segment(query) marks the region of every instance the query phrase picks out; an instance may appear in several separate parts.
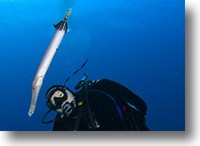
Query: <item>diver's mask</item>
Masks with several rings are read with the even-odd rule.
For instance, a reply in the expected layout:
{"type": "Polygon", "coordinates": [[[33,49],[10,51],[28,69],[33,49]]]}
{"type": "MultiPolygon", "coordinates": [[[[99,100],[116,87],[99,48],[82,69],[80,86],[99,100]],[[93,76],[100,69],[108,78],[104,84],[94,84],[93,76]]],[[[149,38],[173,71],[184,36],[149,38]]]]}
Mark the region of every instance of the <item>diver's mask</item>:
{"type": "Polygon", "coordinates": [[[55,111],[62,115],[62,116],[66,116],[68,117],[76,106],[75,99],[75,98],[72,91],[70,89],[63,87],[65,86],[58,85],[54,85],[47,90],[46,94],[47,100],[46,104],[50,109],[55,111]]]}

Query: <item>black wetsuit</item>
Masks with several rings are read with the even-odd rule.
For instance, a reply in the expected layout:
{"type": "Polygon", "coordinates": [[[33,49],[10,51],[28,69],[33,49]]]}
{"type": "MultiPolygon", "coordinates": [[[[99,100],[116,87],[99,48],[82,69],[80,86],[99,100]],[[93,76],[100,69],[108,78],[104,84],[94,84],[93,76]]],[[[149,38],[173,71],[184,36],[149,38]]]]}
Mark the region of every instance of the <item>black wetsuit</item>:
{"type": "Polygon", "coordinates": [[[77,108],[73,111],[69,117],[65,117],[61,118],[58,114],[54,123],[53,130],[58,131],[68,131],[72,130],[85,131],[97,130],[104,131],[120,131],[135,130],[144,131],[148,130],[145,124],[145,116],[147,108],[145,102],[139,97],[125,87],[113,81],[106,79],[102,79],[95,82],[88,87],[88,93],[86,96],[84,88],[79,91],[75,93],[75,97],[77,108]],[[130,110],[125,106],[117,104],[120,102],[124,103],[120,100],[124,97],[128,98],[126,102],[136,105],[136,110],[130,110]],[[90,113],[88,110],[88,108],[92,111],[90,113]],[[132,99],[129,102],[129,98],[132,99]],[[87,102],[90,106],[88,107],[87,102]],[[96,125],[96,128],[93,126],[96,125]],[[91,117],[92,115],[92,121],[91,117]],[[88,102],[87,101],[88,98],[88,102]]]}

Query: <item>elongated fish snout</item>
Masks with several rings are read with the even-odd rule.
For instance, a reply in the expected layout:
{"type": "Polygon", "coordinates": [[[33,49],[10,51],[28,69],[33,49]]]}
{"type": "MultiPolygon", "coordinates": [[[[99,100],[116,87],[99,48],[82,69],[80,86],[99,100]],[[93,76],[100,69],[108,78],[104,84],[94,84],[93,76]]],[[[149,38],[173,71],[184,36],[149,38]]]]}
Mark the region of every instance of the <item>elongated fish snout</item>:
{"type": "Polygon", "coordinates": [[[34,112],[36,107],[36,103],[38,96],[39,91],[32,90],[32,94],[31,103],[28,114],[28,116],[32,117],[30,116],[32,116],[34,112]]]}
{"type": "Polygon", "coordinates": [[[39,77],[34,79],[32,87],[32,94],[31,103],[28,114],[30,116],[32,116],[33,112],[34,113],[36,106],[36,104],[40,90],[43,82],[43,78],[45,78],[41,76],[39,77]]]}
{"type": "Polygon", "coordinates": [[[35,107],[33,106],[31,106],[29,110],[28,115],[30,118],[32,116],[35,110],[35,107]]]}

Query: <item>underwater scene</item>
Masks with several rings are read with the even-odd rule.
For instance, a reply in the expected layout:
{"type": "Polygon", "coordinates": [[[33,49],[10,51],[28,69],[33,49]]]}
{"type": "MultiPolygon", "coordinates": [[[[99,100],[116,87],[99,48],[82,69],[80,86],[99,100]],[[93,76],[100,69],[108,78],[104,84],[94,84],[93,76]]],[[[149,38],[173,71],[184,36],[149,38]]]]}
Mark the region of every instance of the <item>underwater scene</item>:
{"type": "Polygon", "coordinates": [[[0,69],[0,93],[0,131],[114,131],[185,131],[185,0],[100,0],[102,1],[87,0],[0,0],[0,69]]]}

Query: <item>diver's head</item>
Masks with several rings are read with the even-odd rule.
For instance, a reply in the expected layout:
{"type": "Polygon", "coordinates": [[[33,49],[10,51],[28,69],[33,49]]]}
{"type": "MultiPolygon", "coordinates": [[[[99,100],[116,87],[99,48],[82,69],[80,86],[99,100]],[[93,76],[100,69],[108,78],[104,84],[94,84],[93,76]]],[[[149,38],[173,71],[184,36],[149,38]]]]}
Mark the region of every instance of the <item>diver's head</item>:
{"type": "Polygon", "coordinates": [[[63,87],[65,86],[59,85],[54,85],[47,90],[46,94],[47,100],[46,104],[50,109],[54,110],[59,113],[63,115],[69,116],[73,110],[76,106],[74,93],[70,89],[63,87]]]}

